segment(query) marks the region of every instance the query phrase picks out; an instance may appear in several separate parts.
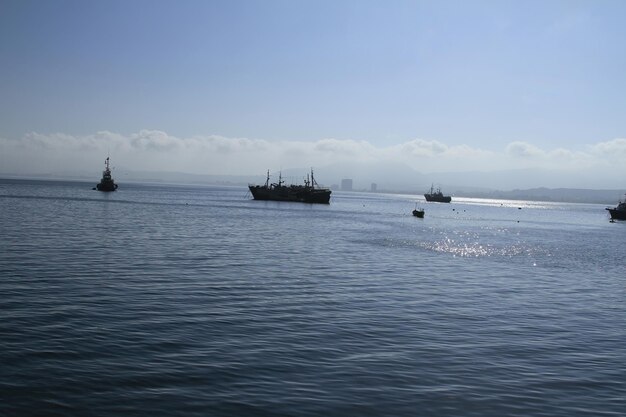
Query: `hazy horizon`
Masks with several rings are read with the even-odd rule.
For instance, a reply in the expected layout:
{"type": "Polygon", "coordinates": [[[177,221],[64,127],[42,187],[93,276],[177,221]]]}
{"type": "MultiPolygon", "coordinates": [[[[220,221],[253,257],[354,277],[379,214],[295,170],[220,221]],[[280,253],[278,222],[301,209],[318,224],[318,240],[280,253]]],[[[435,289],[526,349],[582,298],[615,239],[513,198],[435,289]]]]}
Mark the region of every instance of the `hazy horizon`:
{"type": "Polygon", "coordinates": [[[378,172],[370,181],[393,186],[401,170],[425,175],[424,181],[455,182],[454,175],[476,187],[497,188],[568,187],[602,189],[626,188],[626,122],[621,111],[625,106],[626,29],[621,21],[626,4],[618,1],[532,1],[523,3],[503,1],[399,1],[384,4],[373,1],[210,1],[25,1],[0,3],[0,91],[0,174],[34,175],[52,172],[99,172],[103,159],[109,154],[115,166],[128,170],[178,172],[200,175],[263,175],[268,170],[315,167],[322,178],[326,167],[343,167],[345,172],[331,175],[350,178],[358,166],[376,166],[378,172]]]}

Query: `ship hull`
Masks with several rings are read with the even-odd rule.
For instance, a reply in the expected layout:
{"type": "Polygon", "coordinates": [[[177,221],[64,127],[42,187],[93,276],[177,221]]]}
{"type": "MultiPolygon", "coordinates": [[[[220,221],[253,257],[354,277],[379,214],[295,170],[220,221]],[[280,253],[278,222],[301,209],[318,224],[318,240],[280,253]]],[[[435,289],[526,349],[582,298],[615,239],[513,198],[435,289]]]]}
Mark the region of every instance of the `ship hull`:
{"type": "Polygon", "coordinates": [[[102,181],[95,186],[98,191],[109,192],[115,191],[118,187],[119,186],[112,181],[102,181]]]}
{"type": "Polygon", "coordinates": [[[614,208],[606,208],[606,210],[610,212],[611,219],[616,220],[626,220],[626,210],[622,210],[614,208]]]}
{"type": "Polygon", "coordinates": [[[329,204],[331,192],[330,190],[314,189],[298,189],[298,187],[286,187],[270,188],[263,186],[249,186],[249,189],[252,195],[255,200],[277,201],[298,202],[316,204],[329,204]]]}
{"type": "Polygon", "coordinates": [[[427,202],[431,202],[450,203],[451,201],[451,196],[440,196],[428,194],[424,194],[424,196],[427,202]]]}

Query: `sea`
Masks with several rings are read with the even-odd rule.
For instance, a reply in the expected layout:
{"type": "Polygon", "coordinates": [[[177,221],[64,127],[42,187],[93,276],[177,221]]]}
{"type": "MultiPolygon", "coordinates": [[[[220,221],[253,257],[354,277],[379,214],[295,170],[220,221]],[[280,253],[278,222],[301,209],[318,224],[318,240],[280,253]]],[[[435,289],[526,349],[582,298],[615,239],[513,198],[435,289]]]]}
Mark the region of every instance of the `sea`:
{"type": "Polygon", "coordinates": [[[304,416],[626,416],[626,222],[611,223],[604,205],[454,198],[452,204],[426,203],[421,195],[333,192],[329,206],[253,200],[245,187],[121,183],[116,193],[92,191],[96,183],[0,179],[0,416],[304,416]],[[415,206],[426,210],[423,220],[410,215],[415,206]]]}

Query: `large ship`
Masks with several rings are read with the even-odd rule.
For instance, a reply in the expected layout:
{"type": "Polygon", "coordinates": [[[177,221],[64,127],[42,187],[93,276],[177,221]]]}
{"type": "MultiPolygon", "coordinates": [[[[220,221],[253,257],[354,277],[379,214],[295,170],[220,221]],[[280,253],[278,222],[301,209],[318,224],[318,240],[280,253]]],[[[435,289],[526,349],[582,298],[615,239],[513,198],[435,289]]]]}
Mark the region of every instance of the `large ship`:
{"type": "Polygon", "coordinates": [[[626,220],[626,199],[623,201],[619,201],[617,206],[613,208],[606,208],[609,212],[612,220],[626,220]]]}
{"type": "Polygon", "coordinates": [[[444,196],[439,187],[435,190],[433,185],[431,185],[431,188],[429,192],[424,194],[425,199],[429,202],[433,202],[450,203],[451,201],[451,196],[444,196]]]}
{"type": "Polygon", "coordinates": [[[308,174],[303,185],[285,185],[281,174],[279,174],[279,182],[270,184],[270,175],[268,170],[266,182],[264,185],[249,185],[249,189],[254,199],[260,200],[284,201],[323,204],[329,204],[331,190],[319,187],[314,178],[313,173],[311,169],[310,178],[308,174]]]}
{"type": "Polygon", "coordinates": [[[100,183],[98,183],[94,189],[96,189],[99,191],[109,192],[114,191],[118,188],[118,185],[114,183],[114,180],[112,179],[111,172],[109,164],[109,157],[107,157],[105,161],[105,169],[102,176],[100,183]]]}

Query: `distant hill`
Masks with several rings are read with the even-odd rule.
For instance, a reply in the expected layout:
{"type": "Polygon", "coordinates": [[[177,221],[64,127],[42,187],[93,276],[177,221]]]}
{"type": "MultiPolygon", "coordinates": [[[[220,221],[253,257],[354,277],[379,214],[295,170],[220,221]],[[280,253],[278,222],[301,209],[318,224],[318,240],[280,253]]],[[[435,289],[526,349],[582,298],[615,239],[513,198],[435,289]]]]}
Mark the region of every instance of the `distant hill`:
{"type": "Polygon", "coordinates": [[[619,199],[624,196],[624,190],[594,190],[590,189],[550,188],[542,187],[522,190],[518,189],[509,191],[467,192],[460,191],[454,195],[459,196],[482,198],[521,200],[560,202],[586,203],[609,204],[616,204],[619,199]]]}
{"type": "MultiPolygon", "coordinates": [[[[574,182],[586,188],[551,187],[547,184],[572,183],[572,178],[544,171],[520,171],[436,173],[422,173],[408,166],[401,164],[374,162],[357,163],[348,164],[336,164],[319,167],[314,167],[316,180],[320,185],[329,186],[340,184],[342,179],[347,178],[353,179],[353,190],[358,191],[369,191],[372,183],[376,183],[378,192],[383,193],[401,193],[421,195],[430,188],[431,184],[441,187],[445,194],[460,197],[589,203],[613,205],[624,196],[626,189],[594,189],[581,181],[574,182]],[[525,183],[541,183],[542,177],[545,182],[542,187],[525,187],[525,183]]],[[[135,171],[121,167],[114,170],[113,175],[118,185],[127,182],[205,184],[244,186],[250,183],[264,183],[266,172],[260,172],[256,175],[216,175],[158,171],[135,171]]],[[[6,178],[64,179],[95,182],[99,181],[99,172],[67,172],[42,173],[35,175],[21,175],[6,173],[0,175],[6,178]]],[[[271,182],[277,182],[280,171],[286,183],[301,183],[310,171],[310,167],[291,167],[284,169],[276,168],[270,169],[271,182]]]]}

